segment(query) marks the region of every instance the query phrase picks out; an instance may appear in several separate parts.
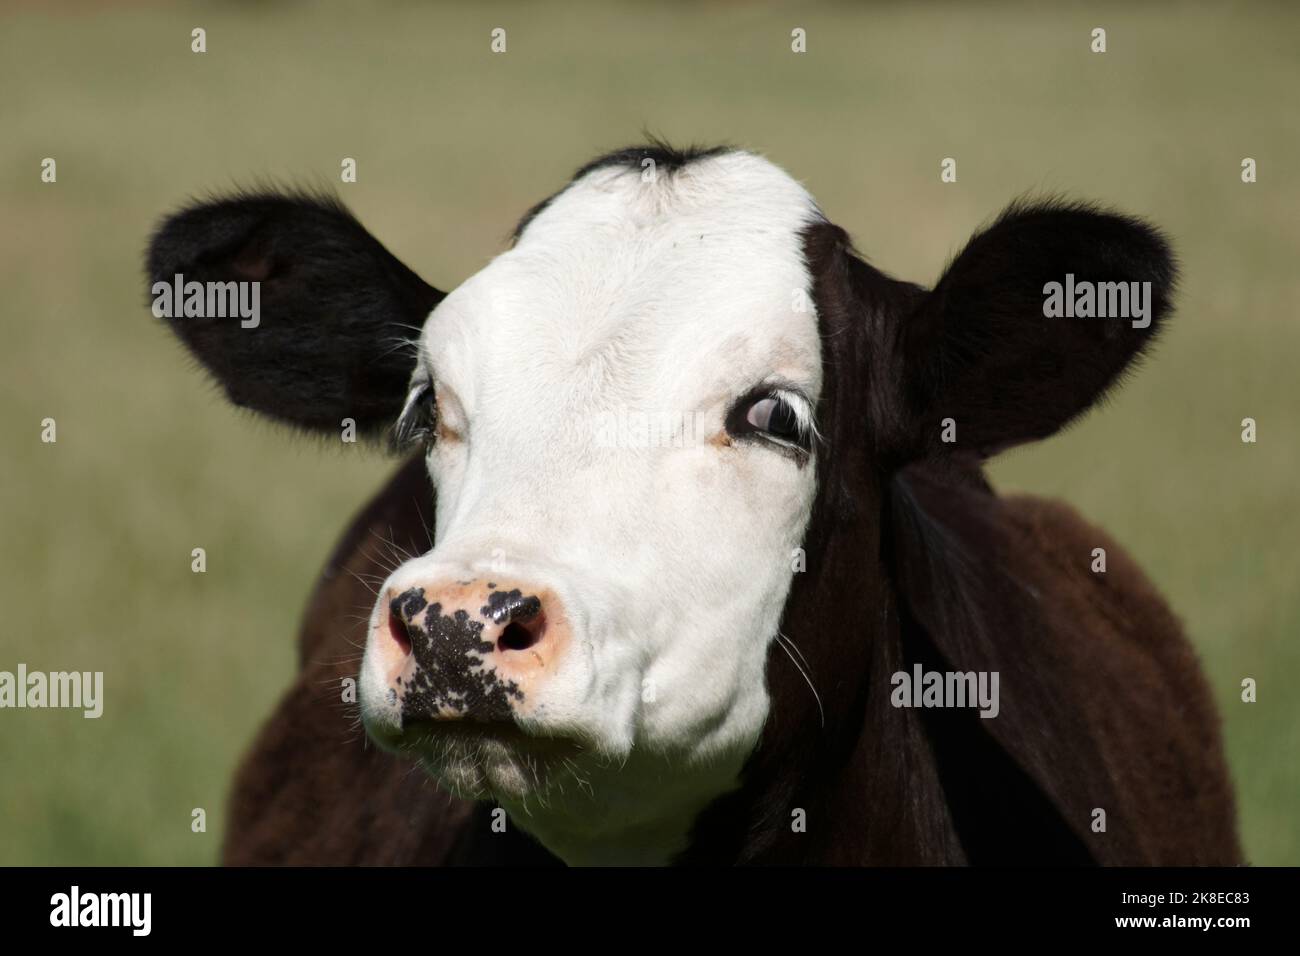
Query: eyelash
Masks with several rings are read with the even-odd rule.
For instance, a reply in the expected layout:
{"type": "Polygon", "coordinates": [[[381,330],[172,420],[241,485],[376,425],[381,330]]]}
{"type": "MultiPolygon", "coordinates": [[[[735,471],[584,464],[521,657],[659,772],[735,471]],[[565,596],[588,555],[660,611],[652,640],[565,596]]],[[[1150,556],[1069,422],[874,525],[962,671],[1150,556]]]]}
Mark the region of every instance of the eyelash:
{"type": "Polygon", "coordinates": [[[393,428],[390,444],[395,452],[408,451],[418,446],[431,447],[436,436],[437,418],[434,390],[431,383],[426,382],[418,386],[413,390],[393,428]]]}

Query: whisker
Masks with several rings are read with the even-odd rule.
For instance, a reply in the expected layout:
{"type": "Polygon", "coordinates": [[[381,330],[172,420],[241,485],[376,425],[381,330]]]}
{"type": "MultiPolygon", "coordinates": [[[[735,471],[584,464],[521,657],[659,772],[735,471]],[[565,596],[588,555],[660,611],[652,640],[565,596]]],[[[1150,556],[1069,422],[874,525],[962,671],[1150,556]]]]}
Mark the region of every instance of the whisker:
{"type": "Polygon", "coordinates": [[[817,704],[819,711],[821,728],[825,728],[825,715],[820,697],[808,673],[791,651],[792,646],[797,653],[798,649],[788,637],[778,631],[777,636],[777,643],[790,659],[811,690],[817,704]]]}

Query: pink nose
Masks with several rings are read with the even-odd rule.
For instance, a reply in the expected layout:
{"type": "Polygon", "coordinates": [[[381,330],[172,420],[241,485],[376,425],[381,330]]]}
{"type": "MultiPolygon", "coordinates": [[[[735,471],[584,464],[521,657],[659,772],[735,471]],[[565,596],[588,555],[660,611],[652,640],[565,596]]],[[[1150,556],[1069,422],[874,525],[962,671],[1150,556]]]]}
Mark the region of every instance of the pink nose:
{"type": "Polygon", "coordinates": [[[489,580],[441,581],[397,591],[390,589],[381,596],[379,620],[369,635],[370,651],[377,655],[391,695],[400,703],[403,726],[414,721],[465,719],[483,721],[506,721],[529,711],[529,694],[553,672],[570,639],[570,627],[561,603],[552,591],[520,582],[493,578],[489,580]]]}

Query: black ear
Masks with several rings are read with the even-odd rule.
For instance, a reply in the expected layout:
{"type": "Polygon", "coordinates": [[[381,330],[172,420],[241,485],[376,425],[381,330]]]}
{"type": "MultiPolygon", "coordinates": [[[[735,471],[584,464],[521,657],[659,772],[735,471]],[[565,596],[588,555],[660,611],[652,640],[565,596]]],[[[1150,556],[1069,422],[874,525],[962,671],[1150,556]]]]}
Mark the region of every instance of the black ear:
{"type": "Polygon", "coordinates": [[[206,368],[222,383],[232,402],[288,423],[312,429],[338,429],[343,418],[354,419],[359,432],[377,433],[400,413],[414,363],[413,349],[405,347],[443,296],[387,251],[338,201],[321,196],[249,194],[194,205],[166,219],[151,237],[147,268],[154,308],[206,368]],[[254,283],[243,287],[245,311],[236,315],[226,291],[236,287],[207,284],[254,283]],[[214,291],[200,309],[192,295],[201,289],[214,291]]]}
{"type": "Polygon", "coordinates": [[[921,299],[897,333],[902,395],[897,397],[907,434],[898,438],[904,459],[964,449],[984,458],[1006,447],[1050,436],[1089,408],[1154,340],[1169,310],[1177,272],[1169,247],[1158,231],[1138,220],[1076,204],[1013,204],[993,225],[974,236],[928,295],[921,299]],[[950,417],[956,427],[945,430],[942,421],[950,417]]]}

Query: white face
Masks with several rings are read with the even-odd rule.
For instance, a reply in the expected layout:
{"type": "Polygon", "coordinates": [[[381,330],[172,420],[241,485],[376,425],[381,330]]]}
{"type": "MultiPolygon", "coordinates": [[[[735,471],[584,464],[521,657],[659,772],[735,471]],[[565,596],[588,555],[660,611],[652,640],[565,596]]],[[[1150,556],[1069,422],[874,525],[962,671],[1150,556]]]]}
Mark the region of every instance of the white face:
{"type": "Polygon", "coordinates": [[[438,430],[427,461],[437,496],[435,548],[397,568],[379,594],[362,670],[361,711],[373,738],[416,755],[443,784],[459,794],[498,800],[519,824],[568,862],[661,862],[683,847],[690,824],[705,804],[733,787],[769,712],[764,663],[778,626],[815,492],[816,460],[757,433],[732,435],[728,413],[763,425],[770,389],[808,426],[821,388],[821,350],[800,231],[819,215],[807,192],[777,167],[751,154],[732,153],[695,161],[652,182],[625,166],[597,169],[556,197],[528,226],[518,244],[446,297],[425,323],[416,380],[436,382],[438,430]],[[545,646],[515,652],[516,667],[480,643],[465,656],[480,684],[513,687],[492,714],[475,714],[463,695],[443,696],[424,722],[411,721],[411,698],[395,680],[416,670],[390,631],[390,601],[415,589],[430,603],[474,613],[490,592],[509,587],[540,595],[549,629],[545,646]]]}

